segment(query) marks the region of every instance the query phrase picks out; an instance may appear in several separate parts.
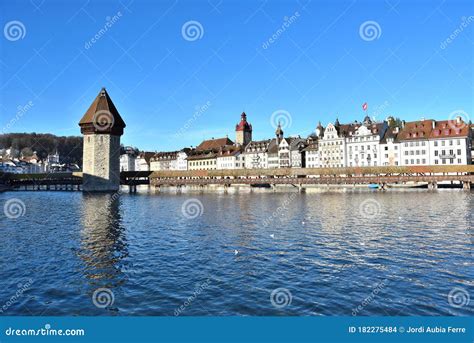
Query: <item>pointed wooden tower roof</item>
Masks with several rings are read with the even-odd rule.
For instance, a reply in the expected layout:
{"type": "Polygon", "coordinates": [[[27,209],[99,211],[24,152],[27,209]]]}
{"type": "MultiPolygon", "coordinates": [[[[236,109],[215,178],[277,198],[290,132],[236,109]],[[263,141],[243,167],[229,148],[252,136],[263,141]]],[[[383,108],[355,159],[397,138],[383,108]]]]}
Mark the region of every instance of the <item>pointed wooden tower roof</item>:
{"type": "Polygon", "coordinates": [[[78,124],[81,128],[81,133],[84,134],[98,133],[103,134],[122,135],[126,125],[112,101],[105,88],[102,88],[100,92],[82,118],[78,124]]]}

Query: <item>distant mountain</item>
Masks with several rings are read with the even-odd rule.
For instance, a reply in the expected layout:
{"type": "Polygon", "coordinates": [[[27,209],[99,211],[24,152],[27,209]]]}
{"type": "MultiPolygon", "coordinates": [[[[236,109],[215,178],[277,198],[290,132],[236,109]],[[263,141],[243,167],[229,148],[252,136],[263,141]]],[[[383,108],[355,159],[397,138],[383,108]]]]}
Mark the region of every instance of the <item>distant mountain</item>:
{"type": "Polygon", "coordinates": [[[9,133],[7,134],[0,134],[0,149],[5,149],[12,148],[12,157],[30,156],[35,152],[40,159],[44,159],[50,154],[58,153],[60,157],[60,163],[75,163],[82,167],[83,138],[80,136],[56,136],[52,134],[26,133],[9,133]]]}

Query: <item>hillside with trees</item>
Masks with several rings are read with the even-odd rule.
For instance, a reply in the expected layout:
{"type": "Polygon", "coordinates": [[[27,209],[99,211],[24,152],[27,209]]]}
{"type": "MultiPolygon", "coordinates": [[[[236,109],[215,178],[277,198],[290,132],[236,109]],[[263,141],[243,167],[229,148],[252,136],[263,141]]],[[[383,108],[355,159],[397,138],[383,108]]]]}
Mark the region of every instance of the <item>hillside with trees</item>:
{"type": "Polygon", "coordinates": [[[40,159],[46,158],[49,154],[53,154],[57,152],[60,156],[60,163],[75,163],[81,166],[82,164],[83,138],[79,136],[56,136],[51,134],[29,133],[9,133],[7,134],[0,134],[0,150],[12,148],[11,157],[24,157],[31,156],[35,152],[40,159]]]}

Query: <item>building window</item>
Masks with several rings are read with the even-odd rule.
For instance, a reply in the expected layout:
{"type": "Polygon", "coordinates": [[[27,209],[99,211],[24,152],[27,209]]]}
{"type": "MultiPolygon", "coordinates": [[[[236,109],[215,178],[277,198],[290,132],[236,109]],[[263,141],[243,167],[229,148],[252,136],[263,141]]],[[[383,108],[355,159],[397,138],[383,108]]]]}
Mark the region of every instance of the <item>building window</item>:
{"type": "Polygon", "coordinates": [[[438,146],[438,141],[434,141],[434,145],[435,147],[438,146]]]}
{"type": "Polygon", "coordinates": [[[461,158],[458,158],[457,160],[458,164],[459,164],[463,163],[461,162],[461,158]]]}

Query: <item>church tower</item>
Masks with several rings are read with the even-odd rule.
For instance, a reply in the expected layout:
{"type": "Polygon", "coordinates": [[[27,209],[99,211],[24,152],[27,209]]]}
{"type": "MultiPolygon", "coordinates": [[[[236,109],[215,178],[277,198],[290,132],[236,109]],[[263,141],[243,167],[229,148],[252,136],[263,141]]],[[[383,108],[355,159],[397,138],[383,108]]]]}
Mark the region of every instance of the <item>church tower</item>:
{"type": "Polygon", "coordinates": [[[102,89],[80,121],[79,124],[83,138],[83,190],[91,192],[100,191],[107,192],[114,191],[118,191],[120,186],[120,138],[126,125],[114,105],[105,88],[102,89]]]}
{"type": "Polygon", "coordinates": [[[277,144],[278,146],[283,139],[283,136],[284,134],[279,121],[278,124],[277,128],[275,132],[277,144]]]}
{"type": "Polygon", "coordinates": [[[247,120],[245,112],[244,111],[241,115],[241,120],[236,126],[236,145],[245,146],[252,141],[252,128],[251,124],[248,123],[247,120]]]}

